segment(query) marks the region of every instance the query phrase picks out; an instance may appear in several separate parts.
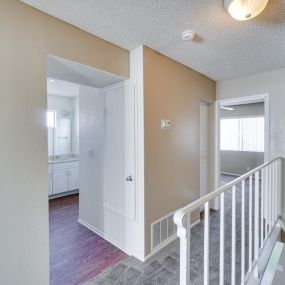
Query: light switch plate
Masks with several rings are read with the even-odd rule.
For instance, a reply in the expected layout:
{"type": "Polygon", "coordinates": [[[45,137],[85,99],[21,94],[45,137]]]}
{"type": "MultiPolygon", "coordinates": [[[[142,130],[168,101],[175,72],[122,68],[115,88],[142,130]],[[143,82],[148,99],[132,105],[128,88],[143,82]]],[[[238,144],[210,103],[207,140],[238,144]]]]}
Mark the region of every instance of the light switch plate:
{"type": "Polygon", "coordinates": [[[88,158],[94,158],[95,155],[94,150],[95,149],[89,149],[88,152],[88,158]]]}
{"type": "Polygon", "coordinates": [[[170,120],[162,119],[161,120],[161,129],[171,129],[171,121],[170,120]]]}

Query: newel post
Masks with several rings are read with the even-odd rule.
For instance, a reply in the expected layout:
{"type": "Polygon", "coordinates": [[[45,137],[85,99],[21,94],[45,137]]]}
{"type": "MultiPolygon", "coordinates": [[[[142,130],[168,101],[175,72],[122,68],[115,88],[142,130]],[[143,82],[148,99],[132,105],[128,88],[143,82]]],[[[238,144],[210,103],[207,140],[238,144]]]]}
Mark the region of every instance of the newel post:
{"type": "Polygon", "coordinates": [[[179,210],[175,212],[174,217],[174,222],[177,226],[177,234],[180,239],[180,285],[189,285],[190,283],[190,231],[191,217],[190,213],[185,214],[180,210],[179,210]]]}

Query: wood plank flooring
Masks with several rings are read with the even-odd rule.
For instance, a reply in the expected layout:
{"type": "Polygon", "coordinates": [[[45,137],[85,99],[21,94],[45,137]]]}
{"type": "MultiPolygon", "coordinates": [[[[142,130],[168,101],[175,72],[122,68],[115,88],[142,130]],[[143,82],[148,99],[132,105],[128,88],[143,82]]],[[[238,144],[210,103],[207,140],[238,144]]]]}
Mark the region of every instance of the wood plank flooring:
{"type": "Polygon", "coordinates": [[[79,196],[76,194],[52,200],[49,201],[50,239],[50,285],[79,285],[84,283],[91,278],[96,276],[102,272],[126,258],[126,254],[94,233],[77,222],[79,210],[79,196]]]}

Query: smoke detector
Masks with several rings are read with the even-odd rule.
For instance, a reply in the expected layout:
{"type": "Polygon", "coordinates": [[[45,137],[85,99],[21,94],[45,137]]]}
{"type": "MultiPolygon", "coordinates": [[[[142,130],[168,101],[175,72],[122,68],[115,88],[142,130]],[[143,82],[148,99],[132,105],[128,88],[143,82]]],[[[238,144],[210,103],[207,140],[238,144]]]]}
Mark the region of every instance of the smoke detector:
{"type": "Polygon", "coordinates": [[[186,30],[182,32],[181,35],[182,39],[186,41],[193,40],[196,34],[196,33],[190,30],[186,30]]]}

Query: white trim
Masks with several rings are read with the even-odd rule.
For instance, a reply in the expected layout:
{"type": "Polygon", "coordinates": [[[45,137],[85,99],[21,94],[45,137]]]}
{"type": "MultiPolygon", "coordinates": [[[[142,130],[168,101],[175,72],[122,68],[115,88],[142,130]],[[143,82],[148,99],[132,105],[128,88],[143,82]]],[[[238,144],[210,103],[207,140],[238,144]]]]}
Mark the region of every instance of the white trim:
{"type": "Polygon", "coordinates": [[[126,248],[107,235],[102,232],[101,230],[97,229],[82,219],[80,218],[78,218],[78,222],[82,225],[84,226],[93,232],[98,235],[102,238],[109,242],[116,247],[123,251],[127,254],[130,255],[130,254],[126,249],[126,248]]]}
{"type": "Polygon", "coordinates": [[[172,242],[178,238],[176,234],[176,231],[175,234],[174,234],[166,240],[164,241],[159,245],[153,249],[152,249],[151,253],[146,256],[145,257],[143,261],[144,262],[146,261],[161,250],[172,242]]]}
{"type": "Polygon", "coordinates": [[[226,172],[220,172],[220,174],[228,175],[238,177],[242,175],[243,174],[237,174],[226,172]]]}
{"type": "Polygon", "coordinates": [[[135,153],[136,157],[135,158],[136,187],[137,198],[136,213],[138,228],[138,235],[140,238],[138,242],[139,246],[139,255],[140,259],[144,259],[145,253],[145,218],[144,209],[145,211],[144,202],[145,198],[144,183],[144,91],[143,76],[144,78],[143,69],[143,45],[134,50],[130,51],[130,76],[131,80],[135,83],[135,153]]]}
{"type": "MultiPolygon", "coordinates": [[[[151,249],[151,253],[145,256],[143,260],[144,263],[146,261],[153,256],[168,245],[179,237],[177,236],[176,231],[173,235],[166,240],[164,241],[159,245],[153,249],[151,249]]],[[[193,223],[191,224],[191,228],[195,227],[195,226],[201,222],[200,218],[193,223]]],[[[162,218],[158,220],[157,221],[163,220],[163,218],[162,218]]],[[[164,218],[168,216],[168,215],[164,217],[164,218]]]]}
{"type": "Polygon", "coordinates": [[[115,83],[111,85],[109,85],[101,89],[105,92],[106,91],[110,91],[123,87],[128,86],[128,85],[133,83],[134,85],[134,82],[130,79],[125,79],[125,80],[115,83]]]}
{"type": "MultiPolygon", "coordinates": [[[[220,99],[215,102],[215,147],[214,160],[215,158],[214,165],[214,179],[215,189],[218,189],[220,184],[220,128],[219,124],[220,120],[220,106],[224,106],[245,104],[261,102],[264,102],[264,111],[265,129],[264,158],[264,162],[271,160],[270,151],[270,97],[269,93],[264,93],[264,94],[248,96],[243,96],[235,98],[220,99]]],[[[215,199],[212,207],[216,210],[220,209],[219,208],[219,203],[217,199],[215,199]]]]}
{"type": "Polygon", "coordinates": [[[79,189],[75,189],[77,190],[66,191],[68,192],[63,192],[55,194],[52,194],[48,196],[49,200],[52,200],[58,198],[64,197],[70,195],[79,194],[79,189]]]}

